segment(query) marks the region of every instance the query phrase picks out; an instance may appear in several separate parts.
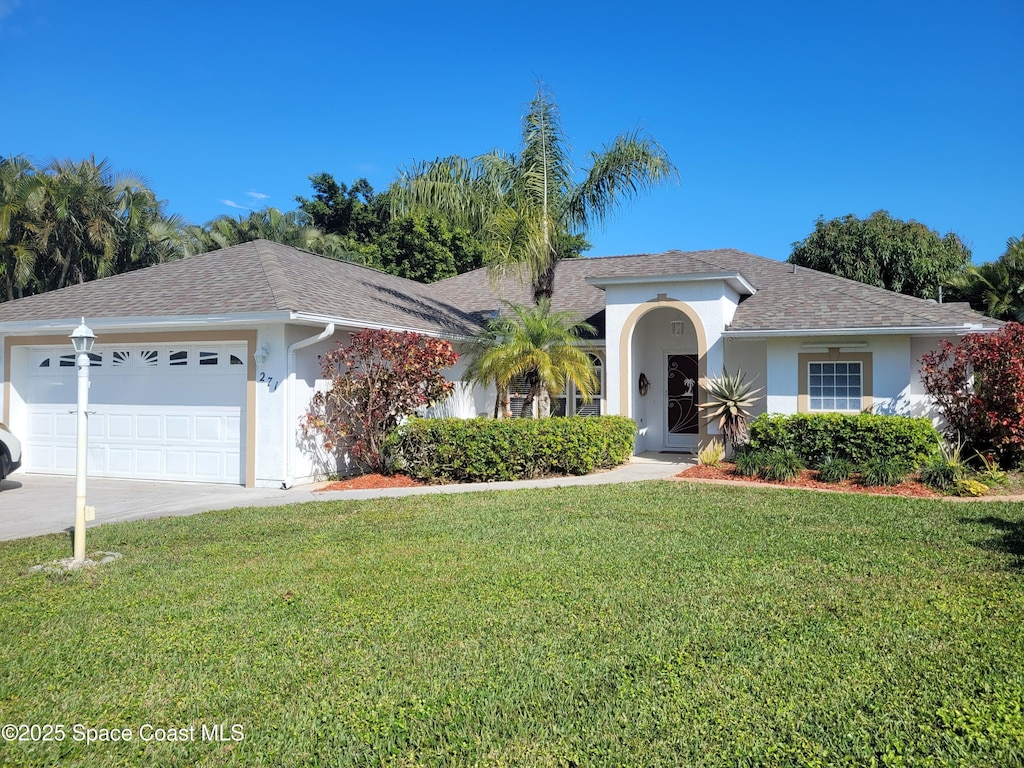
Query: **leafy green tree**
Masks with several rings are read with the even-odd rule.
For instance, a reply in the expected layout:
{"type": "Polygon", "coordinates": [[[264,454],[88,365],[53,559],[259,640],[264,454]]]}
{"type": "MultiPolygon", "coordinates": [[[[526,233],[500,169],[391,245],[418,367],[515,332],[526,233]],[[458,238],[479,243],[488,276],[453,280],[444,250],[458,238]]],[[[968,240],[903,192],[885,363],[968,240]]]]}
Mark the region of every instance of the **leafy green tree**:
{"type": "Polygon", "coordinates": [[[540,85],[523,118],[521,150],[518,155],[497,150],[472,158],[451,156],[417,164],[403,171],[391,191],[393,210],[401,214],[421,207],[441,212],[457,225],[466,227],[478,237],[487,249],[488,263],[499,270],[526,263],[534,285],[535,301],[552,295],[555,266],[560,259],[579,255],[588,228],[605,221],[620,203],[678,175],[664,150],[651,138],[636,131],[617,136],[601,153],[591,152],[590,166],[579,179],[569,153],[557,106],[551,94],[540,85]]]}
{"type": "Polygon", "coordinates": [[[347,248],[362,255],[367,264],[389,273],[424,282],[433,282],[483,266],[484,248],[466,229],[452,226],[446,217],[436,212],[419,210],[400,215],[392,215],[389,193],[376,194],[367,179],[359,179],[350,187],[335,180],[330,174],[322,173],[309,177],[315,193],[312,198],[297,197],[300,208],[314,226],[344,242],[347,248]]]}
{"type": "Polygon", "coordinates": [[[351,187],[336,181],[330,173],[320,173],[309,177],[314,190],[313,198],[295,197],[296,201],[311,225],[326,233],[340,236],[364,244],[371,244],[379,234],[385,221],[383,215],[386,208],[365,177],[355,181],[351,187]]]}
{"type": "Polygon", "coordinates": [[[818,219],[813,232],[805,240],[794,243],[789,263],[837,275],[894,291],[923,298],[937,298],[939,286],[966,270],[970,264],[971,252],[954,233],[940,234],[918,222],[894,219],[885,210],[879,210],[863,221],[851,214],[830,220],[818,219]]]}
{"type": "Polygon", "coordinates": [[[952,278],[947,284],[950,297],[970,302],[971,307],[995,319],[1024,321],[1024,239],[1011,237],[1007,242],[1006,250],[996,261],[969,268],[963,273],[952,278]]]}
{"type": "Polygon", "coordinates": [[[584,334],[593,334],[596,329],[570,312],[551,312],[550,299],[542,297],[536,306],[509,305],[513,316],[493,318],[468,351],[470,361],[466,376],[468,380],[483,383],[495,383],[500,396],[515,378],[525,376],[528,392],[523,404],[523,416],[530,417],[533,411],[533,402],[537,401],[540,417],[550,415],[551,397],[560,395],[570,380],[583,401],[589,403],[599,384],[587,347],[582,341],[584,334]]]}

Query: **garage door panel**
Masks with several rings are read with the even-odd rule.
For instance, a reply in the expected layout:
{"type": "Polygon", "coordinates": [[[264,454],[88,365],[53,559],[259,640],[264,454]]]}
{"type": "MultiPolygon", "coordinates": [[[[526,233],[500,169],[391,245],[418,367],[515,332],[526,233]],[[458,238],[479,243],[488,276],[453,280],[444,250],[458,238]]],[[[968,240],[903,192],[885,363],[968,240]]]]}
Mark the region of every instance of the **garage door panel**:
{"type": "Polygon", "coordinates": [[[137,413],[134,414],[135,436],[141,440],[160,440],[162,437],[163,420],[161,415],[149,415],[137,413]]]}
{"type": "Polygon", "coordinates": [[[42,439],[46,439],[53,436],[55,428],[54,419],[54,415],[50,413],[31,413],[28,422],[28,440],[42,439]]]}
{"type": "Polygon", "coordinates": [[[133,450],[133,456],[135,463],[133,469],[140,476],[159,476],[162,472],[162,451],[155,449],[147,449],[142,448],[133,450]]]}
{"type": "MultiPolygon", "coordinates": [[[[229,364],[244,357],[244,347],[203,345],[210,363],[200,366],[196,347],[188,353],[189,365],[169,367],[171,346],[177,351],[189,345],[147,345],[143,351],[139,348],[104,349],[101,364],[90,369],[89,474],[95,476],[243,483],[242,466],[243,417],[246,392],[246,364],[229,364]],[[234,358],[224,350],[235,350],[234,358]]],[[[66,350],[35,347],[24,390],[28,421],[28,438],[23,452],[26,471],[74,474],[77,454],[76,370],[54,364],[66,350]],[[42,367],[41,362],[49,357],[50,365],[42,367]]]]}
{"type": "Polygon", "coordinates": [[[133,472],[133,456],[134,452],[129,448],[122,448],[112,447],[107,449],[107,468],[113,474],[129,474],[133,472]]]}
{"type": "Polygon", "coordinates": [[[54,424],[53,431],[53,435],[58,438],[75,437],[77,434],[77,418],[76,414],[68,413],[66,407],[53,414],[54,424]]]}
{"type": "Polygon", "coordinates": [[[185,450],[177,450],[169,449],[164,452],[165,464],[165,471],[168,477],[187,479],[192,473],[192,452],[185,450]]]}
{"type": "Polygon", "coordinates": [[[168,415],[164,420],[164,434],[168,440],[177,440],[186,441],[191,438],[191,420],[195,417],[190,417],[186,415],[174,416],[168,415]]]}
{"type": "Polygon", "coordinates": [[[206,441],[219,442],[225,439],[223,426],[225,421],[222,417],[202,416],[197,416],[194,421],[195,427],[195,437],[197,441],[206,441]]]}
{"type": "Polygon", "coordinates": [[[129,440],[133,438],[133,420],[130,414],[113,414],[106,420],[107,428],[107,437],[113,440],[129,440]]]}

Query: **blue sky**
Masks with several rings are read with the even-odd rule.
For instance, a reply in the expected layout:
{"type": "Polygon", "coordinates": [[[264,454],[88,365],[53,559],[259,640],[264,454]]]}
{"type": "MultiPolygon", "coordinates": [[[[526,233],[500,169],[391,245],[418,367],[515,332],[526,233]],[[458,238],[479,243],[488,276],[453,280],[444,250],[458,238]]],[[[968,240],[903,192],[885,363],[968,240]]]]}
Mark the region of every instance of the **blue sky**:
{"type": "Polygon", "coordinates": [[[309,175],[325,170],[346,183],[362,176],[383,190],[403,164],[444,155],[517,149],[521,116],[540,79],[554,94],[578,164],[621,132],[641,126],[662,144],[680,170],[680,181],[624,207],[603,231],[590,232],[594,255],[731,247],[778,259],[788,258],[792,243],[810,233],[818,216],[867,215],[878,209],[962,236],[978,263],[999,257],[1008,237],[1024,235],[1024,5],[1018,0],[902,2],[605,2],[429,3],[250,2],[92,3],[68,0],[0,0],[0,70],[6,73],[0,132],[0,153],[35,159],[107,157],[116,169],[144,175],[171,211],[197,223],[247,207],[295,208],[294,196],[310,194],[309,175]]]}

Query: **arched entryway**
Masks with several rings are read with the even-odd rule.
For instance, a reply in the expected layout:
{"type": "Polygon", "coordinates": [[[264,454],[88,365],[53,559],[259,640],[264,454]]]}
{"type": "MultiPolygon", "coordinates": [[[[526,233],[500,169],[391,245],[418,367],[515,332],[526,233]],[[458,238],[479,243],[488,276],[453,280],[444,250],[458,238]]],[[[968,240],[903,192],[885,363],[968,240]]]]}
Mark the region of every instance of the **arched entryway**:
{"type": "Polygon", "coordinates": [[[699,316],[686,304],[670,299],[640,305],[628,318],[623,328],[620,346],[621,412],[632,417],[638,424],[637,451],[697,451],[706,435],[706,426],[698,408],[703,392],[700,383],[706,376],[706,337],[699,316]]]}

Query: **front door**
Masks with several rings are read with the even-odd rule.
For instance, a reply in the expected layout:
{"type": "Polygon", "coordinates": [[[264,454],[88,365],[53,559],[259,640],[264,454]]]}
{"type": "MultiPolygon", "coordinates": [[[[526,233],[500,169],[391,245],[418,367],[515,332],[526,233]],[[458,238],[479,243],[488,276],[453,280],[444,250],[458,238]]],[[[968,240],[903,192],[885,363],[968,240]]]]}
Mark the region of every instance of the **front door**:
{"type": "Polygon", "coordinates": [[[697,355],[687,354],[668,354],[666,370],[667,393],[666,400],[666,447],[681,450],[696,451],[698,446],[699,420],[698,405],[698,372],[697,355]]]}

